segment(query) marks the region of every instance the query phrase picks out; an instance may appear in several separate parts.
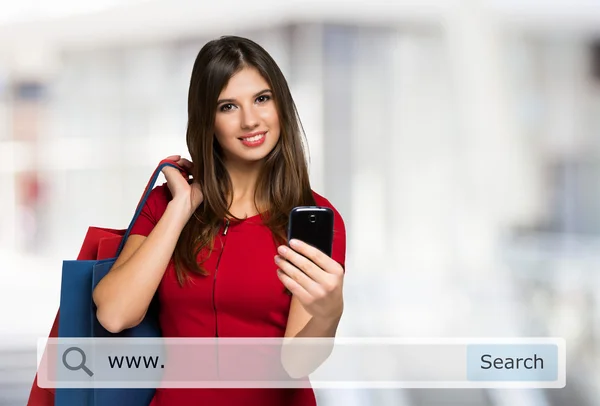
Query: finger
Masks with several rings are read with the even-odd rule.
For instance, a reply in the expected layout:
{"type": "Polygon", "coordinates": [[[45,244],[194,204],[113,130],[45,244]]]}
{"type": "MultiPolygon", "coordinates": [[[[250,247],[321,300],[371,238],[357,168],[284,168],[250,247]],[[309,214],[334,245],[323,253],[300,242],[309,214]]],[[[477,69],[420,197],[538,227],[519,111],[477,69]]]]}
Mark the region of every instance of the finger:
{"type": "Polygon", "coordinates": [[[183,158],[179,155],[172,155],[165,159],[171,161],[188,172],[192,169],[193,165],[192,162],[187,159],[183,158]]]}
{"type": "Polygon", "coordinates": [[[183,175],[179,169],[173,167],[167,166],[162,169],[162,171],[164,175],[167,180],[167,182],[172,181],[174,180],[176,176],[179,176],[185,179],[184,175],[183,175]]]}
{"type": "MultiPolygon", "coordinates": [[[[172,155],[165,158],[165,160],[174,162],[174,163],[178,164],[178,162],[181,158],[181,156],[179,155],[172,155]]],[[[170,168],[172,167],[168,166],[165,166],[163,169],[163,173],[165,173],[165,169],[170,168]]]]}
{"type": "Polygon", "coordinates": [[[340,273],[341,266],[334,260],[320,250],[302,241],[293,238],[290,242],[290,247],[296,252],[307,259],[326,272],[336,274],[340,273]]]}
{"type": "Polygon", "coordinates": [[[278,253],[285,259],[309,277],[314,281],[318,283],[323,283],[327,274],[310,260],[296,252],[289,247],[285,246],[278,246],[278,253]]]}
{"type": "Polygon", "coordinates": [[[177,173],[181,173],[181,172],[178,168],[168,165],[170,166],[166,166],[162,169],[163,173],[169,173],[173,174],[177,173]]]}
{"type": "Polygon", "coordinates": [[[297,282],[291,278],[284,272],[278,269],[277,274],[280,280],[285,287],[295,296],[299,299],[302,304],[308,303],[311,299],[311,295],[297,282]]]}
{"type": "Polygon", "coordinates": [[[187,159],[183,158],[182,158],[176,162],[178,163],[178,164],[188,170],[194,169],[193,168],[193,163],[187,159]]]}
{"type": "Polygon", "coordinates": [[[321,288],[317,282],[311,278],[301,270],[280,256],[275,256],[275,262],[278,266],[280,270],[284,272],[288,277],[298,284],[306,291],[312,295],[318,294],[321,288]]]}

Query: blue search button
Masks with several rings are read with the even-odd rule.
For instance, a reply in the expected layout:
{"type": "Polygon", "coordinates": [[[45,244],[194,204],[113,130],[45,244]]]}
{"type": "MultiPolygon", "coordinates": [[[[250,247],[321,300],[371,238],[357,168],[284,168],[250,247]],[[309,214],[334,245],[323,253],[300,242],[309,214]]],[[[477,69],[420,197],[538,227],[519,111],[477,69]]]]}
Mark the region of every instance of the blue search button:
{"type": "Polygon", "coordinates": [[[467,380],[472,381],[556,381],[558,377],[558,346],[553,344],[474,344],[467,346],[467,380]]]}

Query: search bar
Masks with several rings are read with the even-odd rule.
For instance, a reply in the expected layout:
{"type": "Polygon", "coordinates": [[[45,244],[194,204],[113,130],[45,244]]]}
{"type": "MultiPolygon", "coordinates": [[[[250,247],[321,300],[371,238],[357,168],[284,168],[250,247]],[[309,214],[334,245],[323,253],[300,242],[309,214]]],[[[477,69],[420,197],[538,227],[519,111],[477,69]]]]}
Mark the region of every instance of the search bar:
{"type": "Polygon", "coordinates": [[[39,340],[37,357],[42,359],[38,371],[38,386],[48,388],[360,388],[563,388],[566,384],[566,348],[564,338],[446,338],[424,339],[368,338],[340,338],[332,339],[310,338],[294,339],[272,338],[51,338],[39,340]],[[306,363],[318,360],[319,354],[330,354],[309,376],[290,376],[289,371],[302,370],[306,363]]]}

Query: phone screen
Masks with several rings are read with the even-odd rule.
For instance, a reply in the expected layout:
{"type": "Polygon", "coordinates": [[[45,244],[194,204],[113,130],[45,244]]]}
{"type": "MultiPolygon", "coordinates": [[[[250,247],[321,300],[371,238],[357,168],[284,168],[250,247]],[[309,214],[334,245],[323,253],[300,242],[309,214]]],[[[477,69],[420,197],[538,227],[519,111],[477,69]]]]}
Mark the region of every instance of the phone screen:
{"type": "Polygon", "coordinates": [[[332,253],[332,249],[334,224],[334,217],[333,212],[330,208],[314,206],[303,206],[294,208],[290,214],[288,230],[288,241],[292,239],[298,239],[320,250],[330,257],[332,253]]]}

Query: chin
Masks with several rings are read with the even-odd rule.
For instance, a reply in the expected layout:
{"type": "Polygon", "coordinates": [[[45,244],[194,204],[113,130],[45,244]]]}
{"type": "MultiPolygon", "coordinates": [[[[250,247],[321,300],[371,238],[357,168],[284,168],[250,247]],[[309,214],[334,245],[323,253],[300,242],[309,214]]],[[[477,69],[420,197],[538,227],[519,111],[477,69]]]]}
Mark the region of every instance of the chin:
{"type": "Polygon", "coordinates": [[[273,148],[266,147],[262,148],[252,151],[244,151],[236,156],[236,160],[245,161],[250,163],[264,160],[269,154],[273,148]]]}
{"type": "Polygon", "coordinates": [[[264,160],[268,154],[263,153],[261,154],[253,153],[255,154],[251,154],[245,153],[247,154],[236,154],[230,157],[229,161],[239,162],[237,163],[251,164],[256,163],[264,160]]]}
{"type": "Polygon", "coordinates": [[[243,160],[249,163],[252,163],[264,161],[268,154],[253,154],[252,156],[248,156],[240,158],[243,160]]]}

